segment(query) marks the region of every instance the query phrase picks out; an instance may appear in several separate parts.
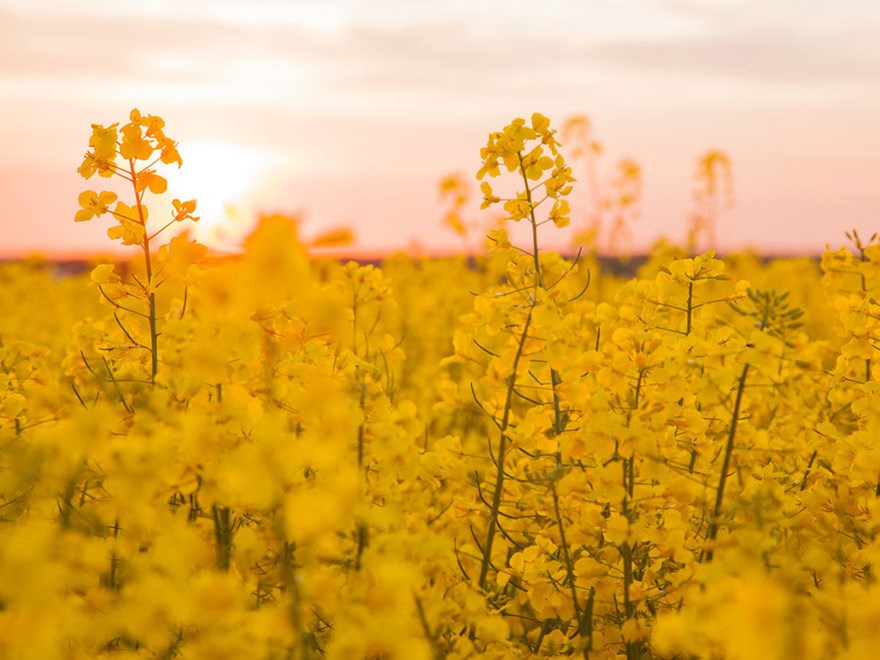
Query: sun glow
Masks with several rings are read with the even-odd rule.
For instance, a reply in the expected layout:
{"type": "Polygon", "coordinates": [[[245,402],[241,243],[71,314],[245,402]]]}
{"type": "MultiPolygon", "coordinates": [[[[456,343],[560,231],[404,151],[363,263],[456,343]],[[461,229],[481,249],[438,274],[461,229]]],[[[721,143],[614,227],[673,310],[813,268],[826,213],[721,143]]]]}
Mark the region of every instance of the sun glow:
{"type": "Polygon", "coordinates": [[[234,250],[252,221],[260,201],[271,192],[276,177],[283,165],[283,157],[272,150],[229,143],[228,142],[187,142],[181,149],[183,165],[179,171],[169,171],[169,199],[178,198],[182,200],[196,198],[198,202],[196,214],[201,218],[191,230],[194,238],[217,250],[234,250]]]}

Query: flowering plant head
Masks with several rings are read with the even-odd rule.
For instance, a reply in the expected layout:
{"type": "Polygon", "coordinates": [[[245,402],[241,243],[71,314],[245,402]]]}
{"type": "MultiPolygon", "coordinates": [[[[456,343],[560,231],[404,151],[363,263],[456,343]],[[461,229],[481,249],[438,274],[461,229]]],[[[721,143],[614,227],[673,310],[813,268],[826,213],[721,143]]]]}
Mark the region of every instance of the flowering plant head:
{"type": "Polygon", "coordinates": [[[482,164],[477,173],[484,199],[481,208],[485,209],[493,204],[502,202],[508,218],[516,222],[527,217],[534,224],[540,224],[535,217],[535,209],[550,198],[554,201],[546,219],[559,227],[568,226],[570,212],[568,200],[564,199],[571,191],[571,184],[574,180],[570,168],[559,151],[559,144],[555,138],[556,131],[550,128],[550,120],[538,113],[533,113],[530,125],[522,118],[514,119],[503,131],[490,133],[486,147],[481,149],[482,164]],[[494,194],[491,184],[483,179],[500,176],[502,164],[509,172],[520,171],[524,186],[513,198],[504,200],[494,194]]]}
{"type": "MultiPolygon", "coordinates": [[[[147,234],[146,227],[148,212],[142,200],[146,191],[158,195],[167,191],[167,180],[153,168],[159,163],[183,165],[176,142],[164,134],[164,119],[151,115],[142,115],[138,109],[133,109],[126,124],[114,123],[108,126],[93,124],[88,150],[78,169],[79,175],[88,180],[96,174],[105,178],[117,176],[129,182],[134,190],[135,204],[131,206],[117,200],[117,194],[110,191],[85,190],[78,198],[80,208],[74,217],[77,222],[88,221],[109,212],[118,223],[107,231],[111,239],[120,240],[126,245],[142,245],[152,237],[147,234]]],[[[175,199],[173,203],[174,211],[172,221],[156,232],[153,237],[174,222],[199,219],[195,214],[196,200],[183,201],[175,199]]]]}
{"type": "MultiPolygon", "coordinates": [[[[195,199],[186,201],[173,199],[169,220],[155,231],[148,231],[149,210],[145,202],[146,192],[159,195],[166,192],[169,182],[154,169],[158,163],[183,165],[176,142],[165,135],[163,118],[142,114],[134,108],[129,115],[129,122],[121,125],[117,122],[108,126],[93,124],[88,150],[77,171],[87,180],[97,174],[103,178],[119,177],[127,182],[134,196],[131,205],[119,200],[116,192],[85,190],[78,197],[80,208],[75,215],[75,221],[84,222],[109,213],[116,222],[108,230],[108,237],[125,245],[137,246],[142,250],[145,275],[142,279],[135,275],[124,279],[115,274],[111,265],[100,265],[93,273],[92,279],[104,299],[114,310],[114,317],[126,340],[120,346],[133,346],[149,355],[150,369],[149,383],[155,384],[159,361],[158,355],[159,321],[156,292],[174,268],[162,269],[169,265],[167,254],[188,251],[180,249],[181,241],[173,241],[159,250],[160,263],[155,264],[151,241],[173,225],[186,220],[197,221],[195,199]],[[136,326],[143,322],[148,326],[149,342],[136,339],[136,326]],[[122,302],[129,297],[134,307],[122,302]]],[[[187,286],[188,279],[182,269],[178,268],[182,285],[187,286]]],[[[180,304],[181,314],[185,306],[180,304]]]]}

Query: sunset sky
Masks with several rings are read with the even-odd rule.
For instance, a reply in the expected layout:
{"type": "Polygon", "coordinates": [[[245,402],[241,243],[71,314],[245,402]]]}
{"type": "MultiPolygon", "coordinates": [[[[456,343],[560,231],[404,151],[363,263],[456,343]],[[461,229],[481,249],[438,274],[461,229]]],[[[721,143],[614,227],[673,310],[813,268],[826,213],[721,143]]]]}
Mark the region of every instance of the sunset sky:
{"type": "Polygon", "coordinates": [[[455,169],[473,175],[487,135],[517,117],[541,111],[557,125],[573,114],[588,114],[606,150],[598,166],[608,176],[616,159],[631,156],[643,166],[646,186],[635,249],[647,246],[661,235],[680,241],[691,206],[692,177],[697,156],[711,147],[728,152],[733,164],[735,206],[722,216],[717,233],[722,250],[751,246],[765,252],[820,252],[826,243],[843,244],[845,229],[880,230],[880,3],[875,0],[734,0],[727,2],[688,0],[401,1],[309,0],[0,0],[0,255],[88,253],[109,248],[105,223],[74,224],[77,193],[100,184],[81,180],[76,172],[94,123],[125,122],[131,107],[166,118],[166,133],[178,141],[184,168],[167,172],[176,196],[201,200],[201,237],[224,249],[232,247],[258,211],[303,212],[303,235],[346,224],[356,232],[358,248],[371,251],[419,245],[428,252],[455,249],[460,241],[442,226],[437,181],[455,169]]]}

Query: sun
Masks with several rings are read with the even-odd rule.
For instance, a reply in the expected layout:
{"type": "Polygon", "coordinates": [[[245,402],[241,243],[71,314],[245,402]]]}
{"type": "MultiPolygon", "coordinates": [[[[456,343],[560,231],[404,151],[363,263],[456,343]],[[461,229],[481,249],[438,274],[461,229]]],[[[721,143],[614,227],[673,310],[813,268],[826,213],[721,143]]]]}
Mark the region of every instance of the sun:
{"type": "Polygon", "coordinates": [[[270,193],[281,160],[278,154],[269,149],[219,141],[188,142],[179,148],[184,165],[178,170],[168,172],[169,188],[167,198],[184,200],[196,198],[198,202],[196,215],[201,219],[190,230],[194,238],[216,250],[228,251],[236,248],[262,198],[270,193]]]}

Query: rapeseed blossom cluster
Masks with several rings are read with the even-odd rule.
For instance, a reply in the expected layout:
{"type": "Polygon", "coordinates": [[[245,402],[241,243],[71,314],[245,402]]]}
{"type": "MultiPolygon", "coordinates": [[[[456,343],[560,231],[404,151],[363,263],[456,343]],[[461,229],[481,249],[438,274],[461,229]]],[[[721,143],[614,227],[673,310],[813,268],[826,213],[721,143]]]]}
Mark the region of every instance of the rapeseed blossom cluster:
{"type": "MultiPolygon", "coordinates": [[[[685,254],[661,245],[633,278],[615,278],[584,258],[568,259],[542,248],[544,234],[567,224],[573,176],[549,120],[536,114],[489,135],[479,173],[485,205],[503,209],[506,219],[490,234],[491,253],[475,260],[390,258],[379,266],[314,259],[299,236],[295,217],[263,216],[236,258],[217,259],[184,234],[159,245],[163,228],[194,218],[195,202],[176,200],[172,217],[152,228],[143,194],[163,194],[166,185],[153,166],[183,162],[161,119],[133,111],[128,125],[95,126],[81,174],[127,178],[131,205],[102,190],[82,193],[77,221],[112,215],[112,237],[136,246],[139,258],[123,264],[97,264],[87,275],[55,278],[48,265],[31,260],[0,267],[0,569],[0,658],[174,657],[191,658],[756,657],[796,658],[873,657],[880,618],[877,566],[880,561],[880,388],[874,351],[880,346],[880,243],[851,234],[852,249],[827,250],[820,265],[808,260],[760,261],[747,255],[685,254]],[[531,240],[519,246],[507,235],[506,222],[524,222],[531,240]],[[511,178],[511,196],[503,199],[492,186],[498,177],[511,178]]],[[[635,173],[629,172],[621,195],[635,195],[635,173]]],[[[463,182],[449,182],[457,206],[463,182]]]]}

